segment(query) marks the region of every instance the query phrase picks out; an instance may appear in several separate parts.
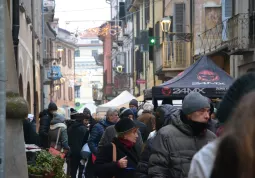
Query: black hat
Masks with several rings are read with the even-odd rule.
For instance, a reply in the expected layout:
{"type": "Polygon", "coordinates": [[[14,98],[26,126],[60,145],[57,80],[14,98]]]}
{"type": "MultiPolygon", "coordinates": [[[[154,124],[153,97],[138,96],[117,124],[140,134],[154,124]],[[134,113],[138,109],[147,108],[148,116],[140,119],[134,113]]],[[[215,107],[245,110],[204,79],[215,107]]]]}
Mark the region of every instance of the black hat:
{"type": "Polygon", "coordinates": [[[246,94],[250,92],[255,90],[255,73],[251,72],[253,73],[248,73],[242,76],[235,81],[229,88],[223,99],[220,104],[216,114],[217,119],[221,122],[219,123],[224,123],[228,120],[234,109],[242,97],[246,94]]]}
{"type": "Polygon", "coordinates": [[[123,110],[122,110],[119,116],[121,119],[126,118],[130,117],[129,116],[129,115],[133,115],[134,117],[134,114],[131,109],[127,108],[123,110]]]}
{"type": "Polygon", "coordinates": [[[86,115],[82,113],[77,113],[73,115],[71,115],[71,119],[73,120],[80,121],[84,121],[82,120],[86,119],[86,115]]]}
{"type": "Polygon", "coordinates": [[[50,102],[48,106],[48,110],[57,111],[58,109],[57,105],[53,102],[50,102]]]}
{"type": "Polygon", "coordinates": [[[122,119],[115,124],[115,129],[118,134],[122,134],[127,132],[135,128],[139,128],[138,127],[131,119],[125,118],[123,119],[122,119]]]}
{"type": "Polygon", "coordinates": [[[129,105],[133,105],[137,107],[138,107],[138,101],[136,99],[132,99],[129,104],[129,105]]]}
{"type": "Polygon", "coordinates": [[[91,115],[91,111],[87,108],[85,107],[83,111],[84,114],[88,114],[91,115]]]}

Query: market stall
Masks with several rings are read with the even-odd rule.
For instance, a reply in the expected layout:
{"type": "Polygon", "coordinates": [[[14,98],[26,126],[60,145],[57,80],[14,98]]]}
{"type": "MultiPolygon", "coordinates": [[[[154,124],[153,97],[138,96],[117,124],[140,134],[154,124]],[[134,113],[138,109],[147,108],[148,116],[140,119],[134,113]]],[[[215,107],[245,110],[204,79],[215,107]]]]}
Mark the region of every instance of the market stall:
{"type": "Polygon", "coordinates": [[[158,86],[152,87],[152,98],[155,100],[165,99],[163,100],[172,99],[182,99],[189,93],[193,91],[201,93],[201,94],[210,98],[222,98],[234,80],[230,75],[220,68],[207,56],[203,56],[192,65],[178,75],[172,79],[158,86]]]}

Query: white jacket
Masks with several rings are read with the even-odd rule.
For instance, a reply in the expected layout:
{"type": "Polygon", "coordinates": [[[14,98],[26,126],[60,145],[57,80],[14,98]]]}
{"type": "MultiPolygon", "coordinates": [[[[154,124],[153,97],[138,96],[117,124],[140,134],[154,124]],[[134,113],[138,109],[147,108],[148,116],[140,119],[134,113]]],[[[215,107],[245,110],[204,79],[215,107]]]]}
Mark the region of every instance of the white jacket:
{"type": "Polygon", "coordinates": [[[188,178],[210,178],[214,164],[214,162],[216,157],[219,140],[220,139],[217,139],[213,141],[204,146],[200,151],[195,154],[192,160],[189,173],[188,178]]]}

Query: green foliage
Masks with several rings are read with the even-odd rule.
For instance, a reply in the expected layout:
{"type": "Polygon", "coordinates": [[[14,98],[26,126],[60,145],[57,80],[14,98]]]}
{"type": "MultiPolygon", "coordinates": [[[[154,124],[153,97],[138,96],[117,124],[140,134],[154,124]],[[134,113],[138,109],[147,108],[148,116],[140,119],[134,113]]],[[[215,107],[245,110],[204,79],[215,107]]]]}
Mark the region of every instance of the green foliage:
{"type": "Polygon", "coordinates": [[[38,175],[54,174],[54,178],[69,178],[64,172],[63,166],[64,164],[64,159],[63,159],[59,156],[55,156],[51,155],[48,151],[44,150],[38,152],[36,159],[36,164],[34,165],[28,165],[28,172],[29,174],[38,175]]]}

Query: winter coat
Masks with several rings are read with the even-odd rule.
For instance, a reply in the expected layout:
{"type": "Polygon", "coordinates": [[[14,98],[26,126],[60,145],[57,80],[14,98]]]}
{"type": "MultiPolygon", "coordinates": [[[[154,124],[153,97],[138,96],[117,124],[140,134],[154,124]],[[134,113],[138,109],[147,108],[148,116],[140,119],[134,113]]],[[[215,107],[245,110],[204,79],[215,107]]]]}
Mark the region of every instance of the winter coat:
{"type": "Polygon", "coordinates": [[[46,109],[42,111],[39,116],[40,118],[40,124],[39,131],[40,143],[41,147],[45,148],[49,148],[49,137],[48,135],[50,127],[50,123],[53,117],[53,115],[46,109]]]}
{"type": "Polygon", "coordinates": [[[117,138],[114,138],[113,142],[116,146],[116,153],[117,161],[126,156],[127,156],[128,163],[127,168],[119,168],[118,164],[117,162],[113,162],[113,147],[111,143],[108,144],[102,147],[97,155],[97,158],[95,162],[96,174],[99,178],[111,178],[115,175],[115,178],[133,178],[135,177],[135,173],[138,161],[138,156],[134,148],[134,147],[130,149],[126,148],[117,138]]]}
{"type": "Polygon", "coordinates": [[[69,149],[68,142],[67,127],[64,123],[54,122],[50,125],[49,136],[51,144],[49,144],[53,147],[55,147],[56,143],[59,130],[60,129],[59,139],[58,142],[58,147],[57,145],[58,150],[61,150],[62,148],[67,150],[69,149]]]}
{"type": "Polygon", "coordinates": [[[155,128],[155,116],[150,113],[151,112],[143,111],[142,115],[138,117],[138,118],[137,120],[145,124],[147,128],[147,131],[148,133],[152,132],[155,128]]]}
{"type": "Polygon", "coordinates": [[[190,168],[188,177],[191,178],[210,178],[214,166],[215,158],[216,160],[217,149],[219,144],[219,140],[217,139],[203,147],[200,151],[195,154],[192,160],[190,168]]]}
{"type": "Polygon", "coordinates": [[[68,130],[68,142],[71,152],[71,156],[75,156],[75,157],[79,158],[81,157],[80,155],[82,147],[86,144],[88,139],[89,133],[89,132],[86,127],[82,122],[74,121],[76,122],[72,124],[68,130]]]}
{"type": "Polygon", "coordinates": [[[90,134],[88,141],[88,145],[90,149],[90,150],[95,156],[97,153],[98,149],[98,145],[103,134],[105,130],[108,126],[114,125],[114,123],[112,123],[107,120],[104,120],[100,122],[94,125],[95,126],[91,129],[90,134]]]}
{"type": "Polygon", "coordinates": [[[194,136],[192,128],[188,125],[183,123],[181,119],[181,112],[182,111],[178,110],[172,114],[171,119],[171,124],[164,127],[159,130],[153,142],[152,147],[152,154],[149,161],[150,165],[149,170],[149,176],[153,178],[169,178],[167,177],[176,178],[184,178],[188,177],[188,173],[190,168],[191,161],[196,152],[198,151],[205,145],[216,138],[216,137],[212,132],[208,130],[199,136],[194,136]]]}
{"type": "Polygon", "coordinates": [[[39,140],[38,133],[37,135],[35,128],[34,130],[34,125],[33,120],[31,123],[28,119],[24,119],[23,122],[23,127],[24,139],[26,144],[34,144],[38,145],[39,144],[39,140]]]}
{"type": "Polygon", "coordinates": [[[152,137],[148,139],[145,146],[143,151],[140,157],[140,160],[138,164],[136,174],[136,178],[149,178],[148,174],[149,160],[150,157],[152,152],[152,145],[154,137],[152,137]]]}
{"type": "Polygon", "coordinates": [[[216,121],[218,120],[211,119],[208,121],[208,125],[207,129],[214,133],[215,135],[219,126],[218,122],[216,121]]]}
{"type": "MultiPolygon", "coordinates": [[[[99,143],[99,147],[101,147],[107,144],[112,142],[113,138],[117,136],[116,129],[115,131],[114,125],[107,127],[99,143]]],[[[138,135],[137,141],[135,145],[136,152],[137,152],[139,156],[142,150],[143,143],[142,138],[140,131],[139,130],[138,135]]]]}

